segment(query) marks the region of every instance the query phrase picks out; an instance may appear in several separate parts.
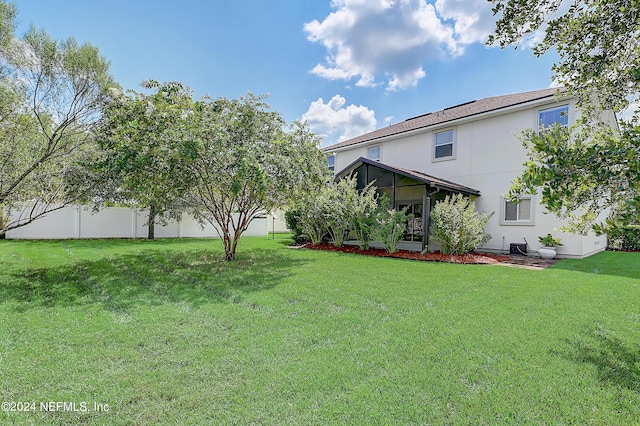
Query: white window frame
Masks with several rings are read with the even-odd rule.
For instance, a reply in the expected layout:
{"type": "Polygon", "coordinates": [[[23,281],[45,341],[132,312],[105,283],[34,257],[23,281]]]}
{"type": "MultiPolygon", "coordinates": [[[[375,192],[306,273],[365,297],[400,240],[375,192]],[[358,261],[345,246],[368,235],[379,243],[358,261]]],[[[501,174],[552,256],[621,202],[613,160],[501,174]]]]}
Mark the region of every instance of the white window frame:
{"type": "Polygon", "coordinates": [[[330,154],[332,155],[327,156],[327,161],[329,170],[331,170],[331,172],[335,173],[335,167],[336,155],[334,154],[330,154]],[[331,159],[333,159],[333,163],[332,165],[331,159]]]}
{"type": "Polygon", "coordinates": [[[456,132],[454,128],[450,128],[439,131],[433,133],[432,162],[436,162],[443,161],[452,160],[456,158],[456,132]],[[449,144],[449,143],[437,145],[436,140],[437,142],[438,135],[451,132],[451,155],[440,157],[436,157],[436,148],[439,146],[443,146],[449,144]]]}
{"type": "Polygon", "coordinates": [[[382,154],[382,149],[381,145],[373,145],[375,146],[371,146],[367,147],[366,158],[367,158],[374,161],[381,162],[382,154]],[[371,154],[371,150],[378,148],[378,157],[376,158],[372,157],[371,154]]]}
{"type": "Polygon", "coordinates": [[[511,226],[531,226],[535,225],[535,197],[526,195],[520,198],[521,201],[525,200],[529,200],[529,219],[520,219],[520,210],[522,207],[522,203],[515,204],[517,207],[516,220],[507,220],[506,215],[507,205],[510,201],[504,197],[500,198],[501,202],[500,215],[500,225],[511,226]]]}
{"type": "Polygon", "coordinates": [[[568,127],[569,123],[569,105],[560,105],[562,106],[538,110],[538,131],[542,131],[551,126],[542,127],[542,119],[541,117],[543,113],[546,113],[558,111],[562,111],[562,110],[566,111],[566,118],[567,124],[559,123],[563,127],[568,127]]]}

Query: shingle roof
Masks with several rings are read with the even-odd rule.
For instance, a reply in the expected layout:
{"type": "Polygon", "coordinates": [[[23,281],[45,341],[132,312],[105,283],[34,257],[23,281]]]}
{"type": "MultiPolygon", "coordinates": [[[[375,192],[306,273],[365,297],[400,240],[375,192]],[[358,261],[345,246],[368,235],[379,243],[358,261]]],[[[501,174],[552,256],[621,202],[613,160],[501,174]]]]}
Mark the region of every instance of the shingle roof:
{"type": "Polygon", "coordinates": [[[367,164],[376,167],[405,176],[426,184],[430,187],[435,188],[442,189],[458,193],[462,193],[466,195],[480,195],[480,191],[472,188],[439,178],[420,172],[389,165],[373,160],[361,157],[345,168],[337,174],[337,177],[345,176],[354,171],[363,164],[367,164]]]}
{"type": "Polygon", "coordinates": [[[399,123],[341,142],[325,147],[324,150],[328,151],[378,139],[415,130],[481,114],[546,98],[551,98],[558,93],[559,88],[549,88],[540,90],[507,95],[486,98],[472,101],[446,108],[440,111],[434,112],[411,118],[399,123]]]}

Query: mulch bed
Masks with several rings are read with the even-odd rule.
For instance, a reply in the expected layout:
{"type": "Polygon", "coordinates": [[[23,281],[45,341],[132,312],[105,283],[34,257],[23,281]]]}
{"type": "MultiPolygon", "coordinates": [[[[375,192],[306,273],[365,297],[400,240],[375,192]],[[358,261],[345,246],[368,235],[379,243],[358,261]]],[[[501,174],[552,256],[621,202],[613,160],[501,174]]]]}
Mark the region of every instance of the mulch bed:
{"type": "Polygon", "coordinates": [[[341,247],[336,247],[330,244],[323,243],[316,245],[307,244],[304,247],[308,249],[331,251],[381,257],[389,257],[423,261],[430,261],[454,263],[467,264],[510,264],[512,259],[508,256],[491,254],[485,253],[472,253],[461,255],[447,255],[437,252],[421,254],[420,252],[401,250],[395,253],[388,253],[384,250],[378,249],[360,250],[357,246],[345,245],[341,247]]]}

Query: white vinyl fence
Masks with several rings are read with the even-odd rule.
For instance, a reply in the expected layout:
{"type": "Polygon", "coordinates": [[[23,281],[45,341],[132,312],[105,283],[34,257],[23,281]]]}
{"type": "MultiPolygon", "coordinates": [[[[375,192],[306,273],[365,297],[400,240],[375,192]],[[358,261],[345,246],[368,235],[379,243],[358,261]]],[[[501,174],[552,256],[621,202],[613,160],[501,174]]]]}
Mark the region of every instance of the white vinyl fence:
{"type": "MultiPolygon", "coordinates": [[[[94,215],[87,206],[70,206],[54,212],[25,226],[6,232],[6,239],[71,239],[94,238],[146,238],[148,230],[146,225],[148,210],[116,207],[105,208],[94,215]]],[[[219,237],[213,225],[207,225],[203,230],[192,216],[185,215],[181,222],[169,222],[166,226],[155,224],[155,238],[188,238],[219,237]]],[[[243,236],[267,236],[268,230],[272,227],[270,214],[255,218],[243,236]]]]}

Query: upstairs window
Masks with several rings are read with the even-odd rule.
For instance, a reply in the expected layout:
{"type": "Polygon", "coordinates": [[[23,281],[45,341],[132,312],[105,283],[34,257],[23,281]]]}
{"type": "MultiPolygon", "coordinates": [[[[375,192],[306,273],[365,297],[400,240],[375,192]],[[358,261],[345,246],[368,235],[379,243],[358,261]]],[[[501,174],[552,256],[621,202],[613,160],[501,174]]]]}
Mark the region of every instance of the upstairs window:
{"type": "Polygon", "coordinates": [[[331,155],[327,157],[328,165],[329,170],[330,170],[333,172],[335,172],[335,155],[331,155]]]}
{"type": "Polygon", "coordinates": [[[381,161],[381,148],[378,144],[378,146],[375,146],[367,148],[367,158],[376,161],[381,161]]]}
{"type": "Polygon", "coordinates": [[[551,127],[556,123],[563,127],[568,127],[568,106],[565,105],[560,107],[549,109],[539,111],[539,130],[541,131],[547,128],[551,127]]]}
{"type": "Polygon", "coordinates": [[[453,158],[454,152],[454,129],[441,132],[435,134],[434,149],[434,160],[444,159],[448,159],[453,158]]]}

